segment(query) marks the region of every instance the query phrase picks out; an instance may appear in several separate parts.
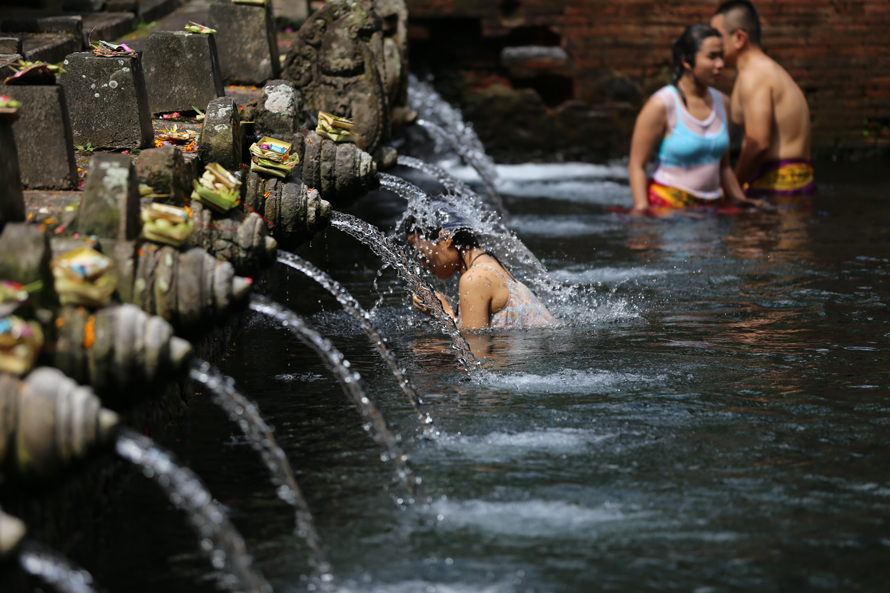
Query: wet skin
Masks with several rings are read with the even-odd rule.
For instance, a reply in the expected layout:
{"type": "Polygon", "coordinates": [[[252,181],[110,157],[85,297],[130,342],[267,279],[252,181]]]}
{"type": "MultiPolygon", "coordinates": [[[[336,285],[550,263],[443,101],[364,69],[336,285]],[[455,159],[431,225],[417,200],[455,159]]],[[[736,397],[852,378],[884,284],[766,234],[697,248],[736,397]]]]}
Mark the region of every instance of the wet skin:
{"type": "MultiPolygon", "coordinates": [[[[666,107],[661,99],[653,96],[645,104],[636,121],[632,141],[628,169],[631,190],[634,202],[633,214],[640,214],[648,211],[648,181],[645,169],[657,145],[665,138],[669,131],[666,107]]],[[[686,98],[686,109],[692,117],[701,120],[707,119],[714,107],[709,87],[719,80],[724,66],[723,40],[715,36],[705,38],[695,57],[694,66],[684,61],[685,72],[676,85],[686,98]]],[[[725,195],[735,202],[747,202],[731,168],[728,150],[721,162],[720,174],[721,184],[725,195]]],[[[721,93],[726,113],[730,113],[729,100],[721,93]]]]}
{"type": "Polygon", "coordinates": [[[809,161],[811,129],[809,108],[804,94],[785,69],[765,54],[760,47],[751,43],[744,29],[738,29],[721,14],[713,17],[710,24],[722,34],[724,42],[726,66],[738,69],[738,75],[733,88],[731,102],[732,122],[743,128],[745,133],[742,149],[735,171],[740,184],[750,181],[764,162],[794,159],[809,161]]]}
{"type": "MultiPolygon", "coordinates": [[[[459,285],[459,318],[454,312],[444,294],[436,293],[446,313],[456,321],[461,329],[482,329],[489,326],[491,316],[504,308],[509,300],[508,275],[493,257],[487,255],[482,248],[471,248],[462,252],[454,246],[452,236],[443,230],[438,241],[434,243],[414,234],[408,235],[408,242],[421,254],[423,264],[440,279],[445,280],[459,270],[461,274],[459,285]]],[[[423,303],[417,295],[413,295],[413,305],[421,312],[428,315],[433,314],[429,307],[423,303]]]]}

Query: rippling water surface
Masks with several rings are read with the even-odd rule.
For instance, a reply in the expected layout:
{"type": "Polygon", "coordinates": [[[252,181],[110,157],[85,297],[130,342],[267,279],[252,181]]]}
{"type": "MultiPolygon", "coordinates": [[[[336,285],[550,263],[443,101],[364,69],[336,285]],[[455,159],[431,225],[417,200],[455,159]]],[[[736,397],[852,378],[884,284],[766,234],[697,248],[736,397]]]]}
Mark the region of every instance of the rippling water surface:
{"type": "MultiPolygon", "coordinates": [[[[386,365],[334,300],[300,274],[283,272],[271,295],[302,315],[341,349],[372,390],[421,474],[431,504],[399,505],[405,493],[323,364],[279,327],[252,316],[220,366],[262,410],[291,461],[328,547],[338,586],[345,591],[404,592],[750,591],[885,590],[890,573],[890,316],[886,310],[890,292],[890,185],[883,164],[818,164],[822,190],[811,209],[739,215],[636,219],[606,211],[609,206],[630,204],[622,167],[499,167],[500,188],[513,215],[511,227],[575,296],[553,306],[570,324],[564,329],[478,336],[470,342],[487,371],[471,381],[459,368],[447,340],[411,309],[403,285],[367,249],[333,229],[299,252],[342,283],[374,316],[393,350],[410,372],[442,436],[437,441],[421,440],[416,418],[386,365]]],[[[203,393],[163,441],[188,463],[227,508],[256,561],[277,592],[307,590],[307,551],[293,532],[293,510],[277,500],[262,462],[203,393]]],[[[83,562],[109,591],[211,591],[213,582],[177,514],[156,494],[138,482],[123,493],[119,519],[98,559],[83,562]]],[[[405,201],[382,192],[350,210],[387,231],[405,201]]]]}

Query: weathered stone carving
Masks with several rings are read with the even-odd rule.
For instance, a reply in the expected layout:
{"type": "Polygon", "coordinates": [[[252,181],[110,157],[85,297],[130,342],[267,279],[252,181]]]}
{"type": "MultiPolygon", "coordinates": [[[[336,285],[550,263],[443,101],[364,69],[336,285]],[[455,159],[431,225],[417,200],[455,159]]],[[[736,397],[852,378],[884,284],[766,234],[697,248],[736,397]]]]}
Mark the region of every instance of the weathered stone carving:
{"type": "Polygon", "coordinates": [[[163,147],[144,150],[134,162],[139,183],[150,186],[154,194],[167,195],[172,202],[180,205],[191,195],[193,174],[191,168],[187,166],[181,149],[176,146],[163,146],[163,147]]]}
{"type": "Polygon", "coordinates": [[[192,347],[188,342],[175,336],[173,327],[160,317],[147,314],[135,306],[126,304],[106,307],[98,310],[94,313],[78,307],[66,306],[60,310],[55,324],[58,328],[56,348],[52,356],[53,364],[77,382],[90,385],[99,394],[112,400],[129,403],[129,395],[134,392],[143,393],[146,388],[163,384],[175,373],[182,370],[192,354],[192,347]]]}
{"type": "Polygon", "coordinates": [[[264,86],[263,92],[257,103],[258,110],[255,129],[258,136],[270,136],[276,138],[287,138],[296,130],[300,122],[300,116],[298,94],[293,83],[282,80],[271,80],[264,86]]]}
{"type": "Polygon", "coordinates": [[[338,143],[319,136],[313,131],[300,130],[293,136],[292,151],[300,156],[300,163],[295,166],[293,174],[297,176],[309,187],[320,190],[322,198],[339,207],[350,204],[371,190],[380,186],[376,163],[370,154],[361,150],[354,143],[338,143]]]}
{"type": "Polygon", "coordinates": [[[146,245],[127,259],[120,258],[126,248],[124,243],[115,251],[119,272],[119,293],[122,299],[136,305],[146,312],[160,316],[184,333],[197,333],[207,329],[207,324],[221,318],[234,307],[243,304],[249,296],[251,281],[236,275],[232,264],[218,260],[202,249],[194,248],[182,253],[169,246],[158,248],[152,245],[146,245]],[[120,284],[126,282],[127,273],[132,280],[132,291],[129,295],[126,289],[121,292],[120,284]]]}
{"type": "MultiPolygon", "coordinates": [[[[91,389],[79,385],[55,368],[42,367],[32,371],[23,382],[9,375],[0,375],[0,466],[17,477],[28,478],[46,478],[61,470],[75,460],[84,458],[90,450],[112,443],[119,420],[117,414],[104,408],[91,389]]],[[[0,478],[9,479],[14,476],[0,474],[0,478]]]]}
{"type": "Polygon", "coordinates": [[[246,213],[233,211],[223,216],[203,207],[200,203],[192,202],[191,207],[196,232],[184,242],[183,247],[200,247],[220,259],[230,262],[238,273],[248,273],[266,266],[273,260],[278,243],[269,235],[269,228],[261,216],[252,212],[246,213]]]}
{"type": "Polygon", "coordinates": [[[409,79],[408,65],[408,40],[407,31],[408,11],[404,0],[375,0],[374,5],[383,22],[383,41],[385,72],[385,86],[391,110],[407,107],[408,102],[407,92],[409,79]]]}
{"type": "Polygon", "coordinates": [[[356,124],[354,131],[359,137],[358,146],[373,155],[390,139],[390,108],[385,84],[386,76],[382,21],[370,0],[330,2],[314,14],[304,23],[287,55],[282,77],[295,83],[301,94],[305,109],[311,113],[323,111],[353,120],[356,124]]]}
{"type": "Polygon", "coordinates": [[[331,204],[321,199],[318,191],[309,189],[303,182],[283,181],[276,178],[264,178],[251,171],[248,177],[245,199],[245,204],[262,214],[273,226],[271,231],[276,240],[283,245],[297,245],[310,239],[316,233],[328,225],[331,208],[331,204]]]}

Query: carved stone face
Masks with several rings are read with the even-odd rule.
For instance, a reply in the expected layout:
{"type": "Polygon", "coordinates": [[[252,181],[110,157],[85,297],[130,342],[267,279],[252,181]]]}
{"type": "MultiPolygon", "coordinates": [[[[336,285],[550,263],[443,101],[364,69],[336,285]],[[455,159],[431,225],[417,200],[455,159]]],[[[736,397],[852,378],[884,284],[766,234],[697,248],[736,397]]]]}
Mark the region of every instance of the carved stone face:
{"type": "Polygon", "coordinates": [[[317,12],[315,16],[304,24],[289,51],[284,67],[283,78],[295,82],[308,112],[324,111],[354,120],[358,147],[372,153],[388,141],[390,132],[389,87],[385,85],[387,70],[384,54],[383,23],[371,0],[331,2],[317,12]]]}

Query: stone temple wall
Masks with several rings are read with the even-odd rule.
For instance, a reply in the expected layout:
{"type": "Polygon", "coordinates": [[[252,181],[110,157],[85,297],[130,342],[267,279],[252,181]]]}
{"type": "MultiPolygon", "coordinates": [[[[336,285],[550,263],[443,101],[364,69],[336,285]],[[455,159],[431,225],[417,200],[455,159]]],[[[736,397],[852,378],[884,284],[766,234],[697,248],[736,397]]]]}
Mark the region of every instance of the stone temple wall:
{"type": "MultiPolygon", "coordinates": [[[[669,79],[671,41],[688,23],[707,22],[720,2],[713,0],[408,0],[413,57],[428,62],[435,72],[438,59],[460,69],[470,94],[495,84],[514,89],[534,88],[551,109],[572,98],[620,111],[621,103],[629,104],[631,119],[643,100],[669,79]],[[532,53],[514,48],[531,45],[563,49],[564,56],[555,51],[532,53]],[[449,39],[450,48],[437,43],[449,39]]],[[[840,150],[860,150],[890,142],[890,16],[890,3],[886,0],[754,0],[763,21],[763,47],[795,77],[809,99],[814,125],[814,149],[822,153],[840,150]]],[[[733,73],[728,71],[723,90],[730,90],[733,73]]]]}

